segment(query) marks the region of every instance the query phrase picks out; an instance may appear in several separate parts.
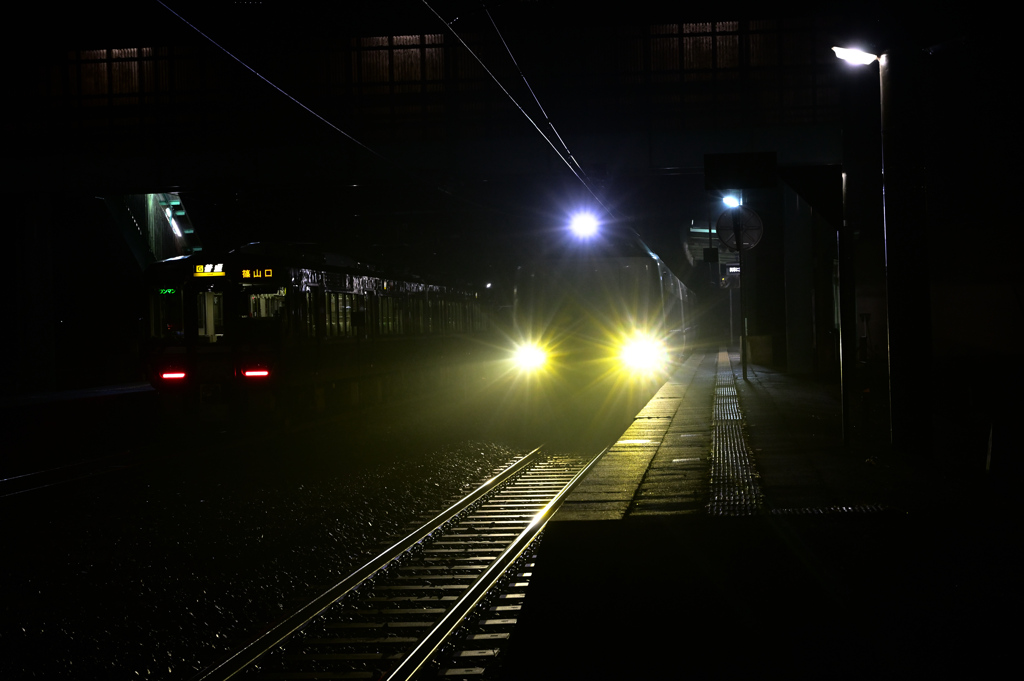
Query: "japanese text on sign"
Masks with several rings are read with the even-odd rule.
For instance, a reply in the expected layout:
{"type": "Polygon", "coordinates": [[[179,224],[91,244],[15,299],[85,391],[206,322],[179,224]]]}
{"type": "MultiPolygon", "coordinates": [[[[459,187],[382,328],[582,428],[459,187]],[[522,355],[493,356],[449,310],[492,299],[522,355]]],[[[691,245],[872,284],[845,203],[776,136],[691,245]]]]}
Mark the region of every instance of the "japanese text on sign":
{"type": "Polygon", "coordinates": [[[220,277],[225,276],[222,263],[215,264],[204,264],[196,265],[195,268],[194,277],[220,277]]]}

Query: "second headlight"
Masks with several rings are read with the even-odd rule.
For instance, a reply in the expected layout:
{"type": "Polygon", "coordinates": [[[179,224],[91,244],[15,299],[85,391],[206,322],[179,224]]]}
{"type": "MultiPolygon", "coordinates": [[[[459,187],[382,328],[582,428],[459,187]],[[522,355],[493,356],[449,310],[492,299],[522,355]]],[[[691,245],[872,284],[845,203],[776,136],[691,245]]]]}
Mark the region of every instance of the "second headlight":
{"type": "Polygon", "coordinates": [[[535,344],[528,343],[517,346],[513,354],[513,360],[515,365],[522,371],[536,371],[542,369],[548,361],[546,350],[535,344]]]}
{"type": "Polygon", "coordinates": [[[623,344],[619,357],[624,367],[632,371],[641,373],[663,371],[668,363],[668,354],[664,343],[660,340],[644,334],[636,334],[623,344]]]}

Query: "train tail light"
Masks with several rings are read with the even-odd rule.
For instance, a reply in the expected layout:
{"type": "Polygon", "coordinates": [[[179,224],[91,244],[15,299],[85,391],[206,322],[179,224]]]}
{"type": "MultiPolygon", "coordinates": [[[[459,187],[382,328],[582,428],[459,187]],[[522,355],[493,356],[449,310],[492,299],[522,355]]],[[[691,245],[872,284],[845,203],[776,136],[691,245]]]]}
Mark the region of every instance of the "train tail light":
{"type": "Polygon", "coordinates": [[[249,369],[246,369],[242,371],[243,376],[247,378],[265,378],[269,377],[270,373],[268,369],[262,368],[253,368],[249,369]]]}
{"type": "Polygon", "coordinates": [[[165,380],[182,380],[186,378],[186,373],[183,371],[171,370],[160,372],[160,377],[165,380]]]}

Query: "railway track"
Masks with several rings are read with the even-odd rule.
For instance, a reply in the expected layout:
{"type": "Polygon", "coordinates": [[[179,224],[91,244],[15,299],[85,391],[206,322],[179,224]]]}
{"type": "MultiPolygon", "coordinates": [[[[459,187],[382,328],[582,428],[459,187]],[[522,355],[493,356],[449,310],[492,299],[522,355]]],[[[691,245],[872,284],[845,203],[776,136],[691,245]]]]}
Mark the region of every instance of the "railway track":
{"type": "Polygon", "coordinates": [[[499,654],[502,642],[507,640],[529,578],[531,546],[562,500],[601,455],[590,458],[546,454],[541,448],[527,454],[317,598],[225,660],[194,677],[194,681],[220,681],[237,678],[296,679],[410,679],[427,671],[453,678],[478,677],[499,654]],[[463,624],[470,626],[455,642],[454,636],[463,624]],[[487,612],[469,617],[475,608],[482,605],[487,612]]]}
{"type": "Polygon", "coordinates": [[[117,473],[137,465],[138,460],[129,452],[116,453],[81,461],[73,462],[44,469],[15,474],[0,479],[0,499],[46,490],[70,483],[75,483],[112,473],[117,473]]]}

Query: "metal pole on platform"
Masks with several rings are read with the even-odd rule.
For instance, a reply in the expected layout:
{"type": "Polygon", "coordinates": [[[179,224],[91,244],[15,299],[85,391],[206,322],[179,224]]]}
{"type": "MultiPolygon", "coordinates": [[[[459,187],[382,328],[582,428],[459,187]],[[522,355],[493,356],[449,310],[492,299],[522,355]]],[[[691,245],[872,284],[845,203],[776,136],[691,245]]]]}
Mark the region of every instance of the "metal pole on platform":
{"type": "Polygon", "coordinates": [[[747,319],[744,313],[744,309],[743,276],[744,272],[742,252],[742,231],[738,222],[740,221],[733,219],[733,228],[739,266],[740,290],[740,309],[742,322],[740,342],[741,346],[741,352],[740,350],[743,379],[747,380],[747,365],[748,361],[747,352],[747,319]]]}
{"type": "Polygon", "coordinates": [[[922,419],[929,419],[927,387],[930,383],[928,353],[932,328],[926,232],[927,198],[923,176],[923,156],[919,148],[920,136],[913,128],[920,114],[919,90],[927,80],[921,51],[897,47],[897,59],[894,65],[891,50],[875,55],[856,50],[833,47],[837,57],[861,65],[879,64],[882,179],[882,208],[885,266],[887,347],[889,391],[889,437],[891,444],[908,449],[928,448],[931,429],[921,427],[922,419]]]}
{"type": "Polygon", "coordinates": [[[855,354],[856,336],[855,319],[856,311],[854,238],[847,217],[847,176],[844,171],[842,178],[843,224],[837,232],[837,249],[839,262],[840,350],[840,370],[842,425],[843,440],[846,445],[850,445],[852,433],[851,410],[853,402],[856,371],[856,359],[855,354]]]}

